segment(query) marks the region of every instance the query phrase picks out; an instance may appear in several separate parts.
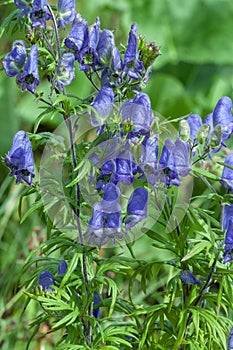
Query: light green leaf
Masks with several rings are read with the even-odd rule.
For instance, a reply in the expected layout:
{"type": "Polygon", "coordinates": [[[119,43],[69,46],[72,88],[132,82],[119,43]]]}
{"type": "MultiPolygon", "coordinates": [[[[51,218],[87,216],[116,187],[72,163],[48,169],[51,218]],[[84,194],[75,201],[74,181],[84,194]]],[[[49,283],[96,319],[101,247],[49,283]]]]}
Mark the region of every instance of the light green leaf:
{"type": "Polygon", "coordinates": [[[212,244],[208,241],[201,241],[200,243],[196,244],[192,250],[186,255],[183,257],[181,261],[186,261],[193,257],[205,249],[209,250],[211,248],[212,244]]]}

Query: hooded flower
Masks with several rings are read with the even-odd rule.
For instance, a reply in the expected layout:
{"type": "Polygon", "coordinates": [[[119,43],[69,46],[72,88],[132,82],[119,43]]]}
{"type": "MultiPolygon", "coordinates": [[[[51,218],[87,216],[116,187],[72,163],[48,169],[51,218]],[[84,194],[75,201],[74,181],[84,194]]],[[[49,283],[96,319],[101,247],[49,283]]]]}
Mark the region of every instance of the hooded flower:
{"type": "Polygon", "coordinates": [[[23,73],[19,76],[18,81],[22,86],[22,90],[26,89],[32,93],[35,93],[36,87],[39,83],[38,64],[38,49],[36,45],[33,45],[31,48],[26,64],[25,64],[23,73]]]}
{"type": "Polygon", "coordinates": [[[45,30],[46,26],[46,21],[50,19],[51,18],[51,14],[49,13],[46,0],[34,0],[32,6],[32,8],[29,15],[32,22],[32,25],[33,27],[42,26],[45,30]]]}
{"type": "Polygon", "coordinates": [[[128,42],[124,56],[123,70],[127,73],[129,77],[137,80],[141,74],[144,69],[144,67],[142,61],[140,61],[138,51],[138,45],[137,28],[137,24],[135,23],[133,24],[132,24],[128,39],[128,42]]]}
{"type": "Polygon", "coordinates": [[[122,124],[123,130],[127,130],[129,125],[129,129],[128,138],[132,138],[132,137],[144,135],[148,134],[151,130],[151,125],[153,120],[153,116],[151,106],[150,99],[148,95],[143,93],[138,93],[133,100],[129,100],[125,102],[122,106],[121,110],[122,116],[122,124]]]}
{"type": "Polygon", "coordinates": [[[115,243],[116,238],[122,238],[121,227],[121,218],[120,220],[121,208],[118,202],[119,190],[113,183],[108,183],[104,188],[104,193],[103,200],[94,204],[92,211],[92,216],[89,222],[88,229],[85,235],[85,237],[89,239],[88,244],[95,244],[99,247],[109,242],[115,243]]]}
{"type": "Polygon", "coordinates": [[[225,244],[223,258],[223,262],[226,263],[232,260],[233,258],[233,222],[233,217],[231,216],[228,221],[228,225],[225,237],[225,244]]]}
{"type": "Polygon", "coordinates": [[[105,121],[109,115],[112,109],[114,100],[114,93],[112,89],[108,87],[104,86],[99,91],[95,99],[91,104],[92,107],[95,111],[92,110],[90,114],[91,125],[94,126],[101,126],[105,121]]]}
{"type": "Polygon", "coordinates": [[[97,49],[98,54],[100,63],[100,65],[106,66],[110,66],[111,61],[113,52],[113,47],[115,47],[115,43],[113,31],[107,30],[106,29],[102,31],[100,35],[98,44],[97,49]]]}
{"type": "Polygon", "coordinates": [[[190,139],[193,141],[197,136],[198,131],[202,125],[202,120],[200,116],[196,114],[191,114],[187,119],[187,121],[190,127],[190,139]]]}
{"type": "Polygon", "coordinates": [[[202,284],[202,281],[201,281],[194,276],[189,270],[187,270],[183,271],[180,275],[180,278],[183,284],[185,285],[189,285],[202,284]]]}
{"type": "Polygon", "coordinates": [[[56,78],[56,83],[59,89],[60,88],[63,92],[63,86],[65,86],[70,85],[72,81],[74,78],[74,64],[75,58],[73,53],[66,53],[64,54],[63,54],[62,58],[58,66],[56,78]]]}
{"type": "Polygon", "coordinates": [[[94,296],[93,311],[93,315],[97,320],[101,315],[100,308],[98,307],[96,308],[95,306],[101,302],[101,300],[99,294],[96,292],[94,292],[94,296]]]}
{"type": "Polygon", "coordinates": [[[25,15],[29,14],[31,9],[31,5],[30,7],[31,1],[29,0],[14,0],[15,5],[18,9],[22,10],[19,16],[19,18],[23,17],[25,15]]]}
{"type": "Polygon", "coordinates": [[[227,350],[233,350],[233,328],[231,328],[230,335],[228,341],[228,345],[227,350]]]}
{"type": "Polygon", "coordinates": [[[18,76],[19,76],[24,65],[26,60],[26,46],[24,41],[20,40],[17,40],[13,42],[13,43],[11,52],[7,54],[7,55],[2,61],[5,72],[9,77],[18,76]]]}
{"type": "Polygon", "coordinates": [[[39,285],[41,285],[43,291],[46,291],[53,292],[53,289],[50,287],[54,285],[54,278],[51,272],[50,272],[46,270],[42,272],[41,271],[39,278],[39,285]]]}
{"type": "Polygon", "coordinates": [[[222,141],[229,139],[233,130],[233,119],[231,109],[232,111],[232,103],[231,99],[227,96],[223,96],[217,103],[214,109],[213,114],[213,126],[216,127],[217,125],[221,125],[222,129],[222,141]]]}
{"type": "Polygon", "coordinates": [[[67,269],[67,264],[65,260],[61,260],[60,264],[58,266],[58,275],[64,275],[66,273],[67,269]]]}
{"type": "Polygon", "coordinates": [[[126,231],[127,232],[140,221],[147,217],[148,197],[148,193],[146,189],[142,188],[138,188],[134,190],[129,199],[127,207],[127,213],[125,221],[126,231]]]}
{"type": "MultiPolygon", "coordinates": [[[[224,187],[232,191],[233,191],[233,169],[229,168],[226,166],[224,166],[221,179],[222,179],[222,183],[224,187]]],[[[233,167],[233,153],[229,153],[225,160],[225,164],[229,165],[229,166],[233,167]]]]}
{"type": "Polygon", "coordinates": [[[65,40],[65,45],[70,49],[74,50],[76,54],[80,52],[83,46],[84,42],[88,36],[88,24],[86,20],[79,14],[76,14],[76,16],[72,24],[71,30],[68,36],[65,40]]]}
{"type": "Polygon", "coordinates": [[[170,139],[166,139],[163,147],[161,156],[159,161],[159,165],[158,169],[160,174],[160,179],[165,182],[167,186],[170,186],[171,184],[179,186],[180,184],[179,176],[187,176],[190,170],[189,161],[188,148],[185,142],[178,138],[174,144],[170,139]]]}
{"type": "Polygon", "coordinates": [[[65,24],[69,24],[72,23],[75,17],[76,13],[75,9],[74,0],[58,0],[58,12],[57,10],[58,18],[58,27],[60,27],[65,30],[65,24]]]}
{"type": "Polygon", "coordinates": [[[99,40],[100,22],[99,17],[97,17],[95,23],[91,25],[87,32],[82,48],[77,56],[79,63],[80,63],[79,68],[81,70],[87,71],[92,67],[93,70],[95,70],[98,63],[99,63],[99,59],[97,51],[97,45],[99,40]]]}
{"type": "Polygon", "coordinates": [[[22,178],[27,184],[31,185],[32,179],[35,175],[34,174],[34,163],[31,145],[27,135],[24,131],[18,131],[14,137],[12,146],[5,160],[6,165],[10,168],[11,171],[10,176],[16,176],[16,183],[18,183],[22,178]]]}

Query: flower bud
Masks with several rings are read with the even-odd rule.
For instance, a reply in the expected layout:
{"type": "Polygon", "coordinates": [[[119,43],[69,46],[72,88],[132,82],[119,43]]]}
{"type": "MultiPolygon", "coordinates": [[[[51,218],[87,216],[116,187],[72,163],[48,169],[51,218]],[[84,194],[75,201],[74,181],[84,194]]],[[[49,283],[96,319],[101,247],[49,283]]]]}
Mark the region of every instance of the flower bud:
{"type": "Polygon", "coordinates": [[[209,133],[210,129],[210,125],[208,124],[203,124],[200,128],[197,135],[197,138],[200,144],[202,144],[207,140],[209,133]]]}
{"type": "Polygon", "coordinates": [[[154,42],[149,43],[149,44],[145,42],[145,40],[140,34],[138,44],[139,55],[139,59],[143,62],[143,64],[146,69],[153,64],[156,58],[160,55],[161,55],[160,48],[159,46],[156,46],[154,42]]]}
{"type": "Polygon", "coordinates": [[[185,120],[181,120],[179,124],[179,134],[180,138],[184,141],[188,141],[190,138],[190,127],[187,121],[185,120]]]}
{"type": "Polygon", "coordinates": [[[214,149],[214,148],[218,148],[220,146],[222,137],[222,127],[220,124],[216,126],[211,134],[210,139],[210,147],[214,149]]]}

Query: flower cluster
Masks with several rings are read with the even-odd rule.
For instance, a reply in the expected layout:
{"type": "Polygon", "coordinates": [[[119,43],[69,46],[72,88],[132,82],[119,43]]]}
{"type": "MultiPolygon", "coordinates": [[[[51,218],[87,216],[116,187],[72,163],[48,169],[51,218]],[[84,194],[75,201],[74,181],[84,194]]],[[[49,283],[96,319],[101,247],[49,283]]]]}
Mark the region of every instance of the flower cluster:
{"type": "MultiPolygon", "coordinates": [[[[97,17],[95,23],[89,26],[87,21],[75,10],[74,0],[58,0],[56,15],[48,4],[46,0],[35,0],[31,1],[15,0],[15,6],[20,10],[19,17],[26,16],[30,28],[28,36],[33,45],[29,48],[25,42],[21,40],[16,40],[13,44],[11,52],[9,52],[3,61],[3,65],[6,73],[9,77],[16,76],[17,83],[29,91],[34,94],[40,81],[38,71],[38,50],[43,64],[42,70],[50,82],[53,82],[54,87],[64,93],[64,87],[70,84],[74,78],[74,64],[77,60],[80,69],[86,73],[93,83],[93,74],[95,74],[95,79],[99,80],[100,89],[108,87],[115,90],[113,96],[116,94],[125,95],[128,90],[133,91],[141,90],[149,80],[151,70],[151,66],[156,58],[160,55],[159,47],[153,43],[147,44],[143,38],[137,35],[137,27],[136,23],[133,24],[129,33],[128,42],[122,53],[116,46],[113,32],[105,29],[101,31],[99,18],[97,17]],[[69,35],[61,43],[58,32],[59,28],[66,29],[66,24],[72,24],[69,35]],[[47,24],[48,20],[52,21],[56,38],[54,41],[47,24]],[[55,67],[55,69],[51,69],[47,67],[55,67]],[[50,62],[52,58],[55,62],[50,62]]],[[[97,104],[100,97],[97,95],[95,103],[97,104]]]]}

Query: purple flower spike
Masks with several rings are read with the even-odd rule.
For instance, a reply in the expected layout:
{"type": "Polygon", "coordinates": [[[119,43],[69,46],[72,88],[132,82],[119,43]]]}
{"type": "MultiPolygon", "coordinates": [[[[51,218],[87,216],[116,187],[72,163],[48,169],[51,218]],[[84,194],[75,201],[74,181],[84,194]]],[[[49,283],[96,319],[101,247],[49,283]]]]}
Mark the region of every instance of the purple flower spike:
{"type": "Polygon", "coordinates": [[[39,276],[39,285],[41,285],[43,291],[46,291],[53,292],[53,289],[50,287],[54,285],[54,278],[51,272],[50,272],[46,270],[42,272],[41,272],[39,276]]]}
{"type": "MultiPolygon", "coordinates": [[[[222,177],[221,176],[223,186],[228,189],[232,191],[233,191],[233,170],[225,166],[224,166],[223,170],[222,177]]],[[[228,164],[228,165],[233,167],[233,153],[230,153],[226,158],[224,163],[228,164]]]]}
{"type": "Polygon", "coordinates": [[[223,96],[217,103],[213,112],[213,126],[221,125],[223,133],[222,137],[222,141],[229,139],[233,130],[233,119],[231,109],[232,111],[232,103],[231,99],[227,96],[223,96]]]}
{"type": "Polygon", "coordinates": [[[150,99],[148,95],[143,93],[138,93],[133,100],[129,100],[125,102],[122,106],[121,110],[122,116],[122,125],[124,130],[129,123],[132,124],[132,130],[127,137],[131,138],[135,136],[145,135],[151,131],[151,126],[153,119],[153,115],[152,113],[150,99]]]}
{"type": "Polygon", "coordinates": [[[148,193],[146,189],[142,188],[138,188],[134,190],[134,191],[130,196],[127,208],[127,214],[125,222],[126,228],[126,232],[127,232],[140,221],[147,217],[148,197],[148,193]]]}
{"type": "Polygon", "coordinates": [[[91,125],[94,126],[101,126],[105,121],[109,115],[112,109],[114,100],[114,94],[112,89],[108,87],[104,86],[99,91],[95,99],[91,104],[92,108],[94,108],[96,112],[92,111],[91,111],[90,115],[91,125]]]}
{"type": "Polygon", "coordinates": [[[38,64],[38,49],[36,45],[32,45],[30,53],[28,59],[25,65],[23,73],[19,76],[18,81],[22,86],[22,90],[28,89],[27,90],[32,93],[35,93],[36,87],[39,83],[38,64]]]}
{"type": "Polygon", "coordinates": [[[83,46],[85,40],[88,36],[88,24],[86,20],[79,14],[76,14],[76,16],[72,24],[71,30],[68,36],[65,40],[65,44],[69,49],[73,49],[74,50],[78,53],[80,52],[83,46]]]}
{"type": "Polygon", "coordinates": [[[58,275],[64,275],[66,273],[67,269],[67,262],[66,264],[65,260],[61,260],[60,264],[58,266],[58,275]]]}
{"type": "Polygon", "coordinates": [[[13,43],[11,52],[7,54],[6,58],[4,58],[2,62],[6,74],[10,77],[16,76],[20,74],[20,72],[24,65],[26,60],[26,46],[23,40],[17,40],[13,42],[13,43]]]}
{"type": "Polygon", "coordinates": [[[73,53],[65,53],[62,57],[62,58],[58,66],[56,79],[56,83],[59,89],[60,88],[63,92],[63,86],[65,86],[70,85],[72,81],[74,78],[74,64],[75,58],[73,53]]]}
{"type": "Polygon", "coordinates": [[[75,9],[74,0],[58,0],[58,27],[60,27],[65,30],[66,29],[65,24],[69,24],[72,23],[75,17],[76,13],[75,9]]]}
{"type": "Polygon", "coordinates": [[[138,79],[142,72],[144,68],[143,62],[139,60],[138,49],[137,25],[135,22],[131,27],[131,29],[129,35],[128,42],[124,57],[123,70],[127,73],[129,77],[134,79],[138,79]]]}
{"type": "Polygon", "coordinates": [[[30,7],[31,1],[29,0],[14,0],[15,5],[18,9],[22,10],[22,11],[19,16],[19,18],[23,17],[25,15],[29,14],[31,10],[31,5],[30,7]]]}
{"type": "Polygon", "coordinates": [[[189,270],[187,270],[183,271],[180,275],[180,278],[183,284],[185,285],[189,285],[202,284],[202,281],[201,281],[194,276],[189,270]]]}
{"type": "Polygon", "coordinates": [[[31,145],[27,135],[24,131],[18,131],[14,137],[12,146],[5,160],[6,165],[10,168],[11,171],[10,176],[16,176],[16,183],[18,183],[22,178],[27,184],[31,185],[32,179],[35,175],[34,174],[34,163],[31,145]]]}
{"type": "Polygon", "coordinates": [[[223,263],[226,263],[232,260],[233,258],[233,222],[233,217],[231,216],[228,221],[228,226],[225,238],[225,244],[223,258],[223,263]]]}
{"type": "Polygon", "coordinates": [[[46,26],[46,21],[50,19],[51,18],[51,14],[49,13],[46,0],[34,0],[32,6],[32,8],[30,12],[30,18],[32,22],[32,25],[33,27],[42,26],[45,30],[46,26]]]}
{"type": "Polygon", "coordinates": [[[191,114],[187,119],[187,121],[190,127],[190,139],[193,141],[196,137],[199,129],[202,125],[202,120],[200,116],[196,114],[191,114]]]}
{"type": "Polygon", "coordinates": [[[233,328],[232,326],[230,333],[230,335],[228,341],[228,345],[227,350],[233,350],[233,328]]]}

